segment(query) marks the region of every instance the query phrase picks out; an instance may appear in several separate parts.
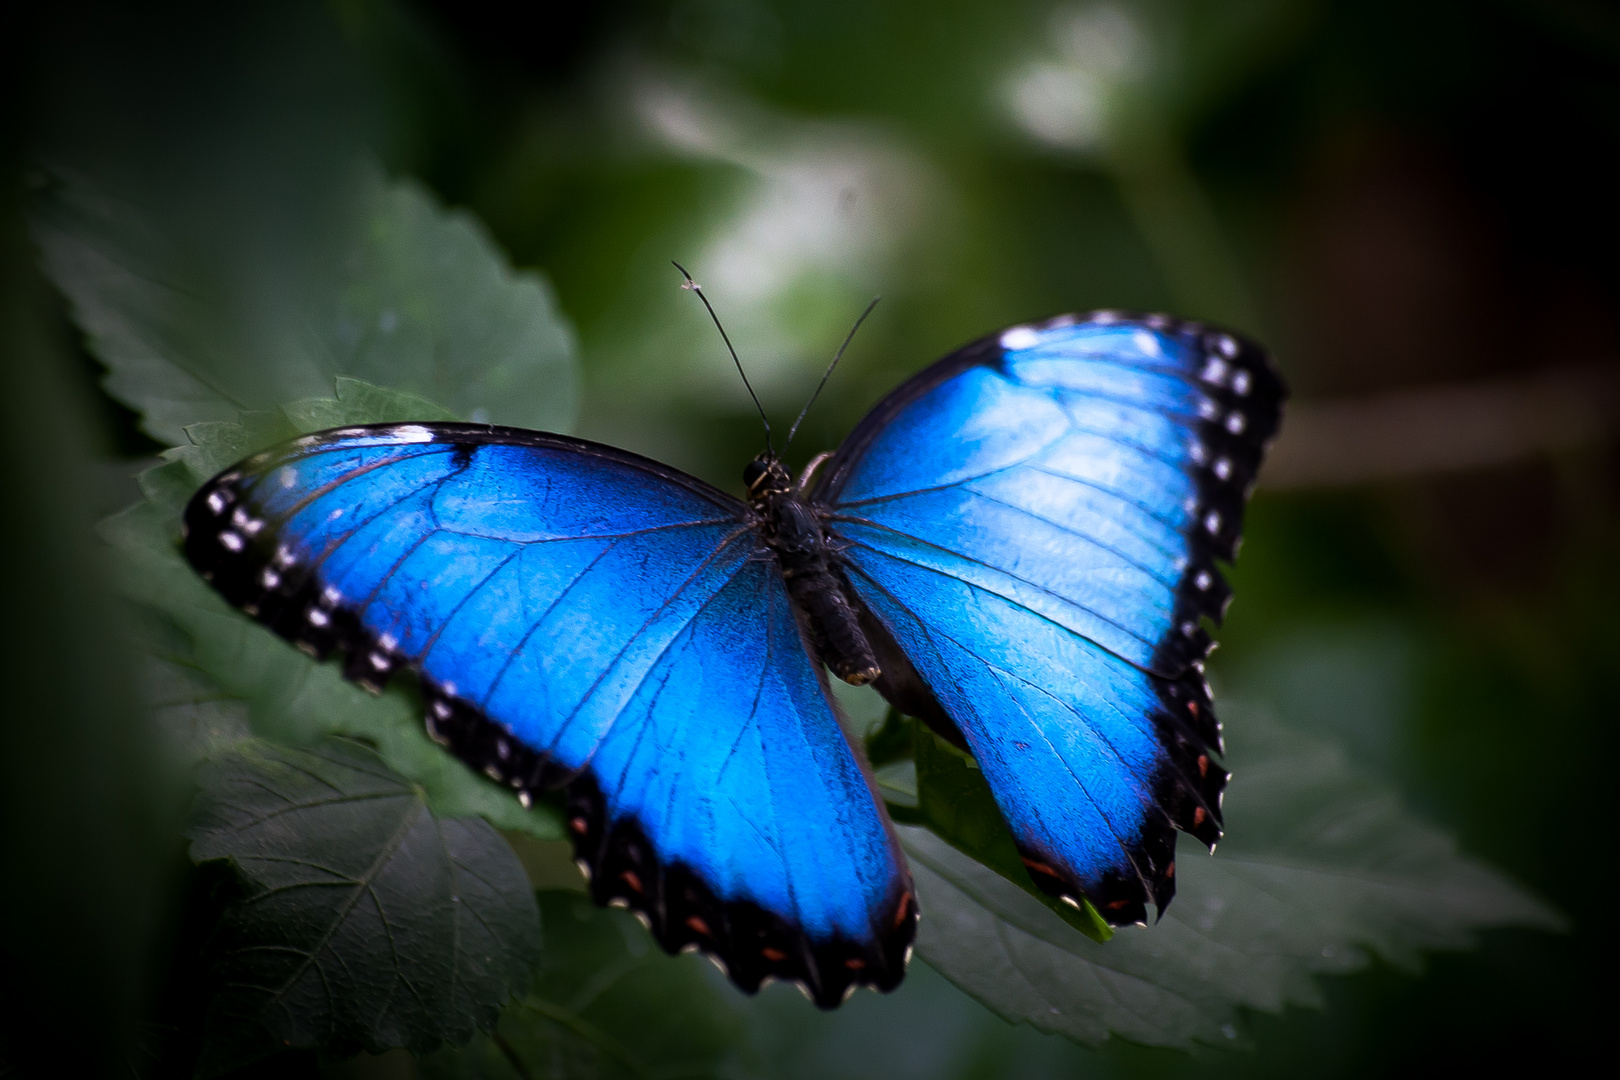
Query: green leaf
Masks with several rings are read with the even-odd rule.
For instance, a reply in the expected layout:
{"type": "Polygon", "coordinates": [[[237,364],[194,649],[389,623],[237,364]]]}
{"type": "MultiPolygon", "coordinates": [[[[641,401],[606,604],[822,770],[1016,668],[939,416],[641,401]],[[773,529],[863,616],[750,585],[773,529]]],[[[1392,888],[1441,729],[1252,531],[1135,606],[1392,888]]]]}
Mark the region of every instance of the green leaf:
{"type": "Polygon", "coordinates": [[[206,769],[190,835],[194,861],[229,860],[243,884],[244,896],[229,907],[210,945],[216,986],[209,1005],[199,1072],[212,1076],[255,1061],[287,1047],[314,1047],[336,1056],[402,1046],[418,1052],[469,1040],[477,1029],[492,1027],[505,1003],[525,985],[540,948],[538,914],[521,865],[498,833],[482,820],[436,819],[415,787],[387,769],[375,754],[349,741],[329,740],[311,750],[281,748],[257,741],[243,743],[206,769]]]}
{"type": "Polygon", "coordinates": [[[864,746],[868,761],[874,769],[880,769],[897,762],[911,759],[914,753],[914,733],[916,729],[916,721],[890,706],[883,714],[880,722],[875,724],[865,735],[864,746]]]}
{"type": "Polygon", "coordinates": [[[575,335],[558,310],[549,283],[533,272],[514,273],[480,223],[468,213],[443,210],[425,187],[408,180],[388,185],[376,170],[363,171],[357,208],[361,229],[345,259],[345,275],[328,321],[336,371],[423,395],[470,419],[557,431],[572,425],[577,405],[575,335]]]}
{"type": "Polygon", "coordinates": [[[890,814],[897,823],[925,826],[944,841],[1007,879],[1046,906],[1076,930],[1097,942],[1107,942],[1114,931],[1087,900],[1076,908],[1040,890],[1024,866],[1011,833],[981,772],[968,755],[941,739],[922,722],[892,715],[874,736],[881,752],[908,742],[914,754],[916,806],[890,801],[890,814]],[[897,721],[913,728],[909,739],[902,740],[892,730],[897,721]]]}
{"type": "Polygon", "coordinates": [[[1113,1034],[1153,1046],[1233,1045],[1240,1039],[1239,1008],[1279,1011],[1288,1004],[1321,1004],[1313,975],[1354,972],[1375,956],[1411,967],[1423,950],[1468,948],[1481,928],[1511,925],[1557,930],[1563,923],[1556,913],[1490,868],[1459,854],[1449,838],[1405,813],[1392,793],[1353,771],[1337,748],[1291,731],[1260,715],[1240,713],[1228,721],[1229,761],[1234,773],[1225,804],[1228,841],[1210,858],[1183,841],[1178,862],[1178,896],[1157,925],[1120,930],[1106,946],[1089,940],[1011,882],[920,827],[901,827],[924,915],[918,924],[918,955],[1003,1017],[1095,1045],[1113,1034]]]}
{"type": "Polygon", "coordinates": [[[442,1080],[462,1078],[633,1078],[710,1076],[733,1071],[725,1067],[750,1055],[745,1017],[732,992],[702,968],[696,955],[669,957],[660,952],[644,929],[623,911],[599,909],[577,892],[539,893],[547,944],[529,994],[506,1011],[492,1037],[480,1036],[464,1049],[437,1053],[419,1063],[424,1075],[442,1080]]]}
{"type": "Polygon", "coordinates": [[[252,736],[247,702],[224,689],[192,660],[191,640],[183,629],[157,611],[143,611],[145,625],[138,637],[146,651],[141,668],[143,697],[173,760],[188,767],[199,765],[252,736]]]}
{"type": "MultiPolygon", "coordinates": [[[[231,463],[242,445],[258,448],[239,425],[212,424],[199,434],[200,445],[172,453],[171,461],[142,476],[149,499],[104,522],[100,530],[115,552],[120,589],[148,615],[143,643],[168,686],[154,675],[152,704],[167,714],[166,729],[176,741],[178,756],[190,762],[207,758],[220,737],[221,716],[202,717],[199,704],[176,711],[174,702],[189,693],[201,700],[230,702],[230,723],[261,737],[295,745],[313,745],[332,733],[363,738],[377,749],[390,768],[421,786],[434,812],[444,817],[482,816],[498,827],[549,839],[563,835],[557,812],[543,802],[526,810],[507,789],[466,767],[426,736],[420,699],[408,686],[397,685],[376,696],[342,679],[336,664],[317,663],[225,603],[185,562],[179,548],[179,508],[194,486],[190,479],[231,463]]],[[[341,424],[362,419],[342,410],[342,401],[333,404],[305,403],[288,411],[301,415],[341,415],[341,424]]],[[[282,413],[276,423],[290,423],[282,413]]]]}
{"type": "Polygon", "coordinates": [[[419,398],[340,377],[335,398],[305,400],[229,422],[211,421],[187,428],[193,444],[167,452],[165,462],[139,477],[148,499],[102,523],[101,533],[114,549],[121,590],[147,614],[143,644],[150,657],[149,697],[180,761],[202,762],[225,740],[250,733],[293,745],[310,745],[333,733],[363,738],[380,752],[389,767],[422,786],[434,811],[443,817],[483,816],[498,827],[549,839],[563,835],[555,809],[544,804],[524,809],[510,791],[465,767],[426,737],[418,696],[402,685],[375,697],[342,680],[334,664],[318,664],[226,604],[185,562],[179,550],[180,513],[201,481],[266,445],[325,427],[384,421],[432,421],[446,418],[445,411],[419,398]]]}
{"type": "Polygon", "coordinates": [[[255,221],[239,222],[243,247],[223,259],[184,249],[172,238],[183,231],[80,180],[60,180],[39,200],[34,229],[49,275],[68,298],[93,351],[107,368],[107,391],[141,414],[144,429],[163,442],[180,443],[186,428],[202,421],[235,421],[240,414],[327,392],[338,375],[354,377],[430,398],[465,418],[561,431],[571,427],[578,399],[574,336],[544,279],[533,271],[514,272],[478,222],[465,213],[444,210],[424,188],[410,180],[389,183],[374,166],[354,168],[348,188],[334,196],[318,219],[275,229],[290,238],[266,258],[248,244],[255,221]]]}

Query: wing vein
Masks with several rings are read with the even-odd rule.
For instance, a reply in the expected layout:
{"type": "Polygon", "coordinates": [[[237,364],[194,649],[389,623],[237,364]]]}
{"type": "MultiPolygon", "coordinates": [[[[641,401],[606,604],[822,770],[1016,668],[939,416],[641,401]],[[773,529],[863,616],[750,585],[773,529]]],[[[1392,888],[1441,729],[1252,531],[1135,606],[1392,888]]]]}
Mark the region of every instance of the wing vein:
{"type": "MultiPolygon", "coordinates": [[[[1153,644],[1116,620],[1042,585],[984,561],[883,524],[862,519],[849,519],[917,542],[1026,585],[1090,615],[1151,648],[1153,644]]],[[[1002,592],[892,552],[884,550],[868,542],[856,539],[847,542],[882,556],[960,583],[976,591],[994,596],[1069,633],[1080,637],[1141,670],[1147,670],[1076,630],[1002,592]]]]}

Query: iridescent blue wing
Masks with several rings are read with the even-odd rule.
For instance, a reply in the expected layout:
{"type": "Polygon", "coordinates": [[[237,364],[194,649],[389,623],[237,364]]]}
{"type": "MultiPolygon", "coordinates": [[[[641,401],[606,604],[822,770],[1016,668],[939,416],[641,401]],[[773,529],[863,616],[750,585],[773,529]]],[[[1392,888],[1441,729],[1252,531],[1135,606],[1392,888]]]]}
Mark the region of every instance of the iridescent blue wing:
{"type": "Polygon", "coordinates": [[[894,987],[902,975],[914,923],[909,877],[870,779],[839,726],[819,665],[812,664],[779,571],[744,504],[698,481],[630,454],[558,436],[472,425],[432,424],[341,429],[302,438],[227,469],[198,492],[186,512],[188,558],[227,598],[316,656],[342,653],[348,676],[376,689],[395,672],[412,672],[421,684],[430,732],[465,761],[528,798],[547,788],[565,788],[569,823],[597,901],[624,903],[642,914],[667,950],[697,946],[720,959],[744,990],[772,977],[802,981],[820,1005],[836,1005],[855,984],[894,987]]]}
{"type": "Polygon", "coordinates": [[[1244,504],[1266,442],[1277,428],[1284,388],[1262,351],[1234,336],[1162,317],[1133,318],[1103,313],[1013,329],[967,347],[921,373],[875,408],[829,464],[815,495],[842,545],[846,573],[870,616],[884,674],[877,685],[902,710],[922,716],[966,745],[977,758],[1037,882],[1061,895],[1084,894],[1115,924],[1143,920],[1150,898],[1161,912],[1173,894],[1176,826],[1212,846],[1221,833],[1220,737],[1201,667],[1211,642],[1200,620],[1220,620],[1230,594],[1215,561],[1235,556],[1244,504]]]}

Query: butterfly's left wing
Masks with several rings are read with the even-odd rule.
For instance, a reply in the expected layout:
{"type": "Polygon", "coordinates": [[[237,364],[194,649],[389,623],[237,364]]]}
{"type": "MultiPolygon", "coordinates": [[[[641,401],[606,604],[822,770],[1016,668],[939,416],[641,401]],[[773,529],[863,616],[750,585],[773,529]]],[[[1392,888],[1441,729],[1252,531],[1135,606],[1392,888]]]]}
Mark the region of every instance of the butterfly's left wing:
{"type": "Polygon", "coordinates": [[[1174,892],[1174,829],[1179,826],[1211,846],[1220,837],[1220,738],[1201,667],[1211,643],[1199,620],[1221,618],[1229,593],[1215,561],[1235,555],[1245,499],[1280,414],[1283,385],[1260,350],[1234,336],[1163,317],[1136,319],[1101,313],[1013,329],[965,348],[919,374],[873,410],[828,465],[814,496],[843,546],[844,568],[867,613],[884,672],[877,685],[894,703],[964,741],[981,766],[1034,878],[1054,893],[1086,896],[1115,925],[1142,920],[1150,898],[1161,911],[1174,892]]]}
{"type": "Polygon", "coordinates": [[[338,429],[284,444],[222,473],[197,492],[186,512],[188,558],[227,598],[313,654],[342,653],[349,677],[377,688],[395,671],[414,674],[422,689],[429,731],[469,764],[526,797],[564,785],[577,856],[591,871],[594,897],[636,909],[669,951],[695,946],[718,958],[746,991],[770,977],[801,981],[820,1005],[831,1007],[855,984],[891,988],[901,979],[915,917],[908,874],[874,788],[838,723],[821,671],[810,660],[782,578],[745,504],[691,477],[626,452],[560,436],[474,425],[410,424],[338,429]]]}

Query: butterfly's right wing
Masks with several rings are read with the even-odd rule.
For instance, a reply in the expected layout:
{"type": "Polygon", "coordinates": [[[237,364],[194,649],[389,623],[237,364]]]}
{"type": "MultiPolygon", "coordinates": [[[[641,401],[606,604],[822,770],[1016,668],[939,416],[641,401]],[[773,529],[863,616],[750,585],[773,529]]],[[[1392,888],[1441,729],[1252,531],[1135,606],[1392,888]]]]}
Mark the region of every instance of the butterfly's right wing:
{"type": "Polygon", "coordinates": [[[1220,620],[1230,594],[1218,564],[1235,556],[1245,500],[1280,416],[1285,387],[1262,350],[1234,335],[1168,317],[1135,318],[1103,312],[1013,328],[960,350],[917,375],[875,407],[824,469],[817,493],[855,593],[868,610],[884,673],[875,685],[899,706],[962,738],[979,763],[1035,880],[1062,897],[1086,897],[1114,925],[1141,921],[1150,899],[1162,913],[1174,893],[1177,828],[1212,847],[1221,834],[1220,735],[1201,668],[1211,642],[1201,620],[1220,620]]]}
{"type": "Polygon", "coordinates": [[[623,452],[559,436],[471,425],[413,424],[341,429],[310,436],[249,459],[205,484],[188,506],[186,550],[193,565],[231,601],[315,655],[343,652],[349,677],[376,687],[398,670],[416,673],[427,705],[429,730],[462,759],[526,797],[566,784],[570,826],[598,902],[623,902],[644,915],[666,949],[696,946],[721,959],[739,985],[752,991],[768,976],[802,981],[820,1005],[832,1006],[854,985],[895,986],[902,975],[915,918],[908,874],[873,786],[839,725],[821,673],[809,658],[782,579],[742,503],[685,475],[623,452]]]}

